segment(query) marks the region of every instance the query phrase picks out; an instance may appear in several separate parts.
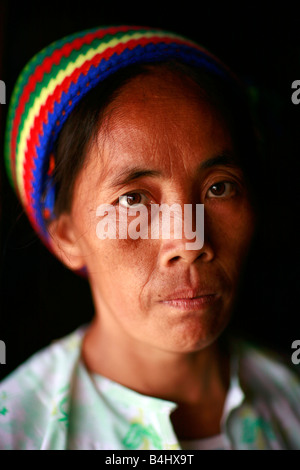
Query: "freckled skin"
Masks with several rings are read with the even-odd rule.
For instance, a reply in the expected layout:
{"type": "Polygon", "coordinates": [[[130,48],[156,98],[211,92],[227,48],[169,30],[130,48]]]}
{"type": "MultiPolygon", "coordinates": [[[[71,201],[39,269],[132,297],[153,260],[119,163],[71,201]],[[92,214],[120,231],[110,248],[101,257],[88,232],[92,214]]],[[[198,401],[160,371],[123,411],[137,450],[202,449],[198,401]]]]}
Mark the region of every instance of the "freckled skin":
{"type": "Polygon", "coordinates": [[[215,356],[215,342],[228,323],[237,293],[242,267],[254,232],[254,215],[240,168],[219,166],[196,172],[196,168],[205,161],[228,151],[236,157],[236,150],[229,131],[219,112],[206,101],[199,89],[190,79],[179,78],[169,73],[156,72],[148,76],[137,77],[127,84],[108,111],[112,111],[107,121],[99,131],[99,142],[91,147],[86,165],[78,176],[75,186],[69,226],[74,236],[80,259],[88,268],[90,284],[95,306],[95,319],[85,339],[83,351],[86,362],[90,368],[141,392],[163,397],[174,398],[167,385],[172,382],[171,362],[176,363],[183,376],[192,363],[195,370],[215,356]],[[186,250],[185,245],[188,240],[130,240],[99,240],[96,235],[96,208],[101,204],[114,204],[120,196],[132,192],[146,194],[148,204],[190,204],[205,203],[204,244],[200,250],[186,250]],[[182,312],[160,302],[182,285],[197,284],[207,291],[218,294],[218,300],[200,311],[182,312]],[[146,177],[118,188],[109,187],[109,180],[121,170],[133,164],[161,171],[162,177],[146,177]],[[209,189],[218,182],[227,180],[236,182],[237,189],[225,197],[210,197],[209,189]]]}

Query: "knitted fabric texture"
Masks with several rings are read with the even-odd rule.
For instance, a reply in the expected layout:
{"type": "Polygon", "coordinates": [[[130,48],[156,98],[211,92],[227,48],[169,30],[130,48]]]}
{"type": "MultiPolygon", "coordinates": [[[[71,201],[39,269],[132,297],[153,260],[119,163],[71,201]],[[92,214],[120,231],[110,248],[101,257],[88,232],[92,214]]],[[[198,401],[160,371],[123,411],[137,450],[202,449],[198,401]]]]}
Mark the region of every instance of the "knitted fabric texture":
{"type": "Polygon", "coordinates": [[[43,243],[51,250],[51,241],[47,229],[47,220],[54,218],[55,187],[52,175],[55,164],[54,147],[59,134],[66,120],[76,105],[89,90],[120,69],[132,64],[154,63],[170,59],[175,59],[205,69],[230,81],[235,81],[235,77],[219,60],[201,46],[179,35],[155,29],[126,26],[119,26],[91,29],[77,33],[54,42],[32,58],[19,76],[12,95],[8,112],[5,140],[5,161],[9,178],[22,204],[32,226],[43,243]]]}

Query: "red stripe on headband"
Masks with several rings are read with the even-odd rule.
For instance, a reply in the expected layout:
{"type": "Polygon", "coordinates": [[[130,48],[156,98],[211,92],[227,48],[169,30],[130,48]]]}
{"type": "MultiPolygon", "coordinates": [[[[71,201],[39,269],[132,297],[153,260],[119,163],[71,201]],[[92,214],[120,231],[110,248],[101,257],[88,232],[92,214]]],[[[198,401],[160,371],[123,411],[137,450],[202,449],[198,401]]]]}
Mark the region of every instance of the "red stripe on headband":
{"type": "MultiPolygon", "coordinates": [[[[53,112],[55,102],[60,102],[61,96],[63,92],[68,93],[71,83],[76,83],[80,75],[82,74],[86,75],[92,65],[96,67],[99,65],[100,61],[104,59],[107,60],[115,53],[121,54],[125,49],[133,49],[138,45],[146,45],[150,43],[156,44],[162,41],[166,44],[174,42],[173,38],[165,37],[166,38],[161,37],[153,38],[146,38],[135,40],[133,39],[123,44],[119,44],[115,47],[109,48],[103,53],[96,54],[93,58],[86,62],[80,67],[74,70],[72,74],[64,79],[63,82],[57,85],[52,95],[49,95],[45,104],[41,108],[38,115],[35,117],[34,124],[31,129],[27,143],[27,149],[25,153],[24,168],[26,165],[26,175],[31,181],[33,178],[32,170],[34,165],[34,160],[37,156],[36,152],[33,153],[33,148],[30,142],[34,141],[34,145],[39,145],[39,141],[38,136],[43,134],[43,123],[47,124],[48,120],[48,112],[53,112]]],[[[27,185],[25,190],[25,185],[24,185],[26,200],[29,198],[32,192],[32,185],[27,185]]],[[[175,41],[179,44],[185,44],[187,41],[175,41]]]]}
{"type": "Polygon", "coordinates": [[[29,100],[31,94],[35,89],[36,83],[42,81],[45,74],[49,74],[54,64],[58,65],[63,57],[68,57],[73,50],[79,50],[83,45],[90,44],[95,39],[100,39],[109,34],[114,34],[119,32],[123,32],[125,33],[131,30],[139,30],[142,28],[136,27],[125,27],[114,27],[103,30],[101,29],[87,34],[81,38],[76,38],[71,42],[63,45],[61,49],[54,51],[51,56],[46,56],[42,63],[37,66],[34,72],[30,77],[21,94],[18,105],[16,109],[11,135],[11,147],[10,149],[12,166],[13,170],[12,173],[15,185],[16,187],[16,171],[14,163],[15,162],[16,144],[18,130],[26,104],[29,100]]]}

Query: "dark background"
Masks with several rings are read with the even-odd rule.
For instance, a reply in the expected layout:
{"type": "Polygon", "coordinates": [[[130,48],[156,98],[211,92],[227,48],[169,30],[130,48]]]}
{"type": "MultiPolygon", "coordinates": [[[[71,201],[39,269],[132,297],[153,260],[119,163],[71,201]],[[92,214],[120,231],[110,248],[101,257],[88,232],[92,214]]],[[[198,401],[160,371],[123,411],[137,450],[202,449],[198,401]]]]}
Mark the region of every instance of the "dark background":
{"type": "MultiPolygon", "coordinates": [[[[246,81],[252,91],[254,109],[264,137],[267,168],[262,203],[264,210],[264,219],[249,261],[249,265],[237,310],[232,325],[249,339],[275,348],[288,357],[292,354],[291,343],[300,338],[299,277],[298,221],[299,217],[298,195],[299,191],[300,125],[300,107],[291,103],[292,82],[300,78],[300,8],[286,4],[266,8],[247,2],[233,8],[228,3],[180,2],[139,3],[139,8],[128,2],[117,3],[65,2],[29,2],[19,3],[1,1],[0,6],[0,78],[6,82],[7,104],[15,82],[22,68],[33,55],[54,40],[82,29],[103,25],[134,24],[159,27],[181,33],[202,44],[218,56],[246,81]]],[[[0,380],[33,353],[54,339],[65,335],[92,318],[93,308],[87,282],[65,268],[49,254],[34,234],[6,178],[2,153],[6,105],[0,105],[1,145],[0,181],[0,215],[1,219],[0,244],[0,339],[6,343],[6,365],[0,365],[0,380]]]]}

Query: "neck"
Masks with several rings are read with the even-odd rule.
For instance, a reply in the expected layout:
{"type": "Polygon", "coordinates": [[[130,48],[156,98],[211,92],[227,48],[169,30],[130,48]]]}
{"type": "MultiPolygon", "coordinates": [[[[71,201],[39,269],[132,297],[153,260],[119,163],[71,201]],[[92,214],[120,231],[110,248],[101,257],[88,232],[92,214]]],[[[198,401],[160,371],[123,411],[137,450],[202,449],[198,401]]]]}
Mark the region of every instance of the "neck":
{"type": "Polygon", "coordinates": [[[216,342],[199,351],[188,353],[176,353],[157,349],[137,340],[124,341],[117,337],[109,338],[104,334],[99,321],[96,317],[83,340],[82,355],[83,359],[88,369],[143,394],[187,405],[203,404],[215,397],[225,396],[229,383],[228,357],[216,342]]]}

